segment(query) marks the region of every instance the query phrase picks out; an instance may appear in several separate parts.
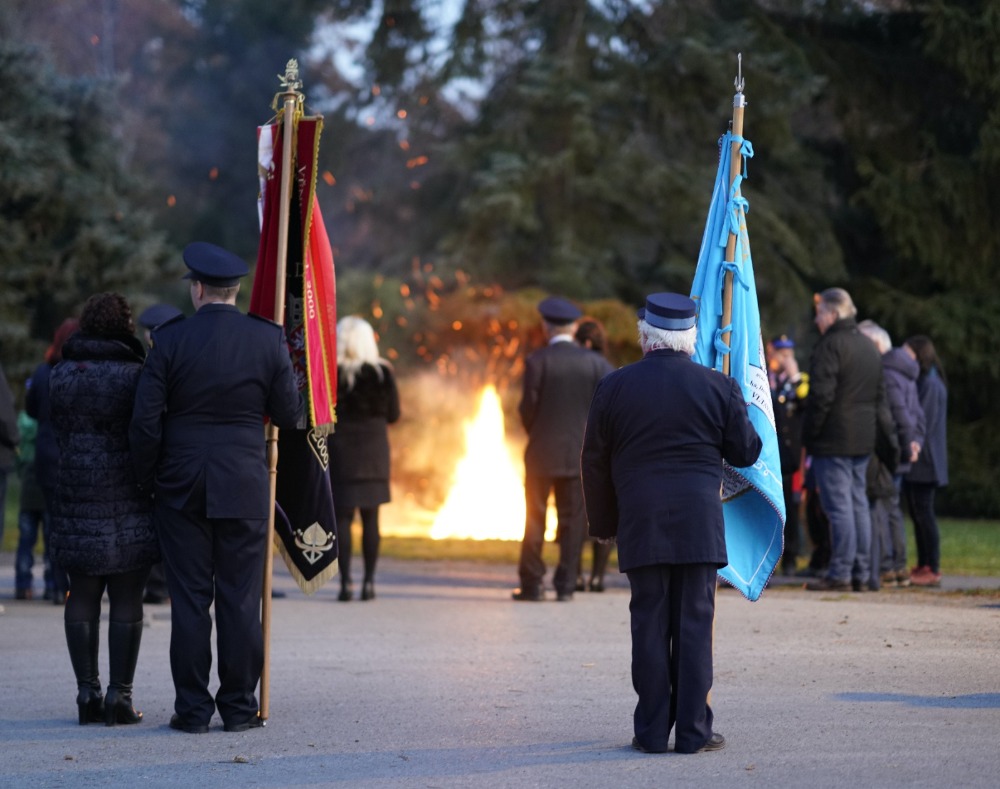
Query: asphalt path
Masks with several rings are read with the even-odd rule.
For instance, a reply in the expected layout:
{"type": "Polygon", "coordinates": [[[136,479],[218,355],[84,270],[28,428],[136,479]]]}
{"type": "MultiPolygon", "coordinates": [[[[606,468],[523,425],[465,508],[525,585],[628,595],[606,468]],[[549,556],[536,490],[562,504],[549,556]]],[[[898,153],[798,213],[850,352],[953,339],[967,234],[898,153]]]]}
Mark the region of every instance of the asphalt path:
{"type": "MultiPolygon", "coordinates": [[[[307,598],[277,564],[275,587],[287,594],[273,603],[270,718],[265,729],[226,734],[217,716],[208,735],[189,735],[168,729],[173,699],[168,660],[169,605],[149,606],[135,685],[135,703],[146,715],[141,725],[110,727],[76,724],[75,685],[63,635],[61,608],[45,601],[14,601],[12,555],[0,553],[0,787],[388,787],[646,787],[673,786],[846,787],[997,787],[1000,776],[1000,579],[945,578],[942,590],[833,594],[804,592],[795,580],[777,578],[756,604],[724,586],[717,597],[714,704],[716,729],[728,738],[725,750],[694,755],[637,753],[630,747],[635,696],[631,686],[627,583],[618,575],[604,594],[578,594],[572,603],[510,601],[515,568],[459,563],[382,560],[374,602],[338,603],[336,581],[307,598]]],[[[107,681],[106,645],[102,635],[102,680],[107,681]]]]}

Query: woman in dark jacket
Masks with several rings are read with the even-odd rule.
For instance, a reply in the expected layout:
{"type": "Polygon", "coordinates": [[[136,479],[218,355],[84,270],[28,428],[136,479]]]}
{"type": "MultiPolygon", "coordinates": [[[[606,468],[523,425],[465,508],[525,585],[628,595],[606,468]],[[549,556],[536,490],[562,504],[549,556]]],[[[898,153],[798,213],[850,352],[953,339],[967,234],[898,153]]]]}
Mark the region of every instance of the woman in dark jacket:
{"type": "Polygon", "coordinates": [[[143,347],[135,337],[130,307],[122,296],[113,292],[93,295],[84,306],[79,329],[63,346],[63,361],[53,369],[50,381],[51,414],[59,449],[58,475],[52,522],[52,549],[55,561],[69,572],[70,591],[65,610],[65,627],[69,653],[78,684],[79,722],[138,723],[143,716],[132,707],[132,686],[142,632],[142,596],[150,567],[160,556],[152,524],[150,496],[139,494],[129,453],[128,430],[138,378],[144,358],[143,347]],[[102,696],[98,670],[99,625],[103,592],[107,591],[110,603],[108,643],[110,678],[106,699],[102,696]]]}
{"type": "Polygon", "coordinates": [[[927,336],[919,335],[906,340],[905,345],[913,351],[920,366],[917,388],[925,422],[925,440],[919,455],[905,478],[906,496],[914,526],[917,551],[917,564],[911,574],[911,583],[920,586],[940,586],[940,538],[934,507],[936,489],[948,483],[946,418],[947,402],[946,378],[932,341],[927,336]]]}
{"type": "Polygon", "coordinates": [[[68,580],[65,569],[57,565],[52,559],[49,547],[51,539],[50,531],[51,513],[55,505],[56,487],[58,468],[58,447],[51,419],[50,390],[50,379],[52,370],[62,359],[62,350],[65,343],[79,328],[79,320],[75,318],[66,318],[54,333],[53,341],[45,353],[44,362],[36,368],[27,384],[25,410],[38,423],[35,451],[35,467],[36,479],[42,490],[46,508],[50,516],[43,521],[44,540],[50,560],[46,580],[46,597],[50,596],[54,604],[61,605],[65,602],[68,589],[68,580]]]}
{"type": "Polygon", "coordinates": [[[351,527],[355,510],[359,510],[362,523],[362,546],[364,561],[364,575],[361,600],[374,600],[374,577],[380,541],[378,514],[379,505],[390,501],[390,458],[387,426],[400,418],[399,397],[391,365],[379,356],[373,328],[363,319],[352,316],[339,321],[337,327],[338,377],[337,426],[329,441],[330,459],[329,469],[338,529],[341,584],[340,601],[352,600],[351,559],[352,548],[351,527]]]}

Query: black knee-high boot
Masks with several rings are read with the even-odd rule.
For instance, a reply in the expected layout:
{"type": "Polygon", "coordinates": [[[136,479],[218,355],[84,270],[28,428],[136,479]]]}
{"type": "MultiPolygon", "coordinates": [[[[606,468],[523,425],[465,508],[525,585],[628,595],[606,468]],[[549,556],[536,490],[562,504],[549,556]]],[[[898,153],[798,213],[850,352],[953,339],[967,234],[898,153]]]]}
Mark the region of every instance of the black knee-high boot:
{"type": "Polygon", "coordinates": [[[99,620],[64,623],[69,654],[78,685],[77,701],[80,725],[104,720],[104,699],[101,689],[98,662],[99,638],[99,620]]]}
{"type": "Polygon", "coordinates": [[[109,626],[109,666],[110,680],[105,701],[104,719],[107,726],[113,726],[118,723],[127,724],[139,723],[142,719],[142,713],[134,709],[132,702],[133,680],[141,641],[143,622],[130,623],[111,622],[109,626]]]}

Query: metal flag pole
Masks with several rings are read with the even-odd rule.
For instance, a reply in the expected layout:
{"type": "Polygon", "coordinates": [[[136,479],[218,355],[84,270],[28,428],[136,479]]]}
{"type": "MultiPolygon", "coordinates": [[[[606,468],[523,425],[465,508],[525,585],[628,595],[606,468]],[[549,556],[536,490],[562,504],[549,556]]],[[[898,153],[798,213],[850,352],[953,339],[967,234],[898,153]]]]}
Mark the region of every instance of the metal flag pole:
{"type": "MultiPolygon", "coordinates": [[[[742,54],[738,53],[738,74],[734,81],[735,93],[733,103],[731,154],[729,180],[730,191],[743,166],[743,157],[741,151],[743,131],[744,112],[746,101],[743,93],[744,81],[742,74],[742,54]]],[[[732,308],[734,275],[731,270],[727,270],[724,277],[724,282],[721,327],[728,327],[732,319],[732,308]]],[[[734,263],[737,235],[730,230],[725,253],[725,262],[734,263]]],[[[728,375],[730,371],[731,353],[723,356],[723,372],[728,375]]],[[[723,343],[730,345],[731,331],[724,331],[721,338],[723,343]]]]}
{"type": "MultiPolygon", "coordinates": [[[[277,260],[275,286],[274,321],[284,327],[287,259],[291,193],[295,171],[293,164],[293,150],[298,109],[302,101],[301,84],[297,60],[288,60],[285,75],[278,77],[285,90],[276,97],[282,104],[282,179],[280,193],[277,260]]],[[[269,716],[270,640],[272,576],[273,565],[279,429],[271,421],[266,428],[267,453],[269,476],[269,502],[268,531],[261,604],[261,616],[263,636],[263,662],[260,683],[260,716],[265,722],[269,716]]]]}

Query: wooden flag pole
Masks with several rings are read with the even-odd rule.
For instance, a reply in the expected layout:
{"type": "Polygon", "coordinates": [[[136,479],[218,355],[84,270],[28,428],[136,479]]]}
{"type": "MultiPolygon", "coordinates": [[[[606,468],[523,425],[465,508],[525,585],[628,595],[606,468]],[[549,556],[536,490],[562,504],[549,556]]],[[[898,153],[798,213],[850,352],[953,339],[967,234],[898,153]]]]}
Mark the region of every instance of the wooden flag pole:
{"type": "MultiPolygon", "coordinates": [[[[734,137],[742,138],[744,109],[746,102],[743,94],[744,82],[742,75],[742,54],[738,53],[738,74],[734,81],[735,93],[733,103],[733,115],[731,132],[734,137]]],[[[732,271],[726,271],[724,278],[721,327],[725,327],[731,324],[734,276],[732,271]]],[[[731,145],[731,155],[729,179],[730,192],[735,180],[742,168],[741,140],[732,140],[731,145]]],[[[727,241],[725,262],[734,263],[737,235],[730,231],[727,241]]],[[[723,373],[729,376],[731,369],[731,352],[723,356],[723,373]]],[[[727,331],[722,333],[722,340],[728,347],[731,337],[731,332],[727,331]]],[[[712,634],[712,649],[714,654],[715,617],[713,613],[712,634]]],[[[711,705],[711,689],[707,696],[706,703],[711,705]]]]}
{"type": "MultiPolygon", "coordinates": [[[[288,60],[284,77],[280,77],[285,91],[279,95],[283,103],[282,159],[277,258],[275,289],[274,322],[284,326],[287,259],[291,192],[294,179],[293,152],[296,116],[301,98],[297,60],[288,60]]],[[[269,716],[270,640],[272,578],[275,526],[275,514],[279,429],[271,421],[266,428],[267,455],[269,474],[269,509],[267,543],[262,591],[261,614],[263,637],[263,662],[260,683],[260,716],[265,722],[269,716]]]]}
{"type": "MultiPolygon", "coordinates": [[[[743,161],[741,151],[743,130],[744,110],[746,103],[743,92],[744,82],[742,75],[742,53],[738,57],[738,74],[734,81],[736,92],[733,101],[732,135],[735,139],[731,143],[731,154],[729,180],[730,189],[742,169],[743,161]]],[[[734,275],[732,271],[726,271],[724,281],[721,326],[725,327],[730,325],[732,318],[732,307],[734,275]]],[[[730,231],[727,242],[725,257],[726,263],[733,263],[735,259],[735,251],[739,236],[730,231]]],[[[722,373],[730,374],[730,362],[732,353],[724,354],[722,373]]],[[[727,346],[730,344],[731,332],[725,331],[722,335],[722,340],[727,346]]]]}

